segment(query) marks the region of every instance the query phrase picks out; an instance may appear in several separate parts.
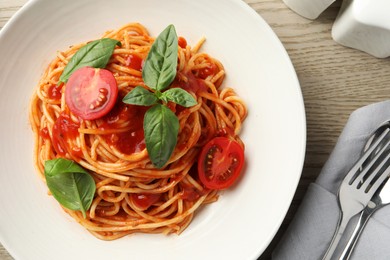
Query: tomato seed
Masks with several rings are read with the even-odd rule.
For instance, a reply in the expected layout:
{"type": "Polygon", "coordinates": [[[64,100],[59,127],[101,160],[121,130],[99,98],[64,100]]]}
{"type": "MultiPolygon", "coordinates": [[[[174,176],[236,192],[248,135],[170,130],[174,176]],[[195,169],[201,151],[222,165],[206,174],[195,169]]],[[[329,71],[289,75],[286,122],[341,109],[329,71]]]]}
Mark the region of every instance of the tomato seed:
{"type": "Polygon", "coordinates": [[[108,90],[104,88],[100,88],[99,91],[101,93],[105,95],[107,95],[108,94],[108,90]]]}

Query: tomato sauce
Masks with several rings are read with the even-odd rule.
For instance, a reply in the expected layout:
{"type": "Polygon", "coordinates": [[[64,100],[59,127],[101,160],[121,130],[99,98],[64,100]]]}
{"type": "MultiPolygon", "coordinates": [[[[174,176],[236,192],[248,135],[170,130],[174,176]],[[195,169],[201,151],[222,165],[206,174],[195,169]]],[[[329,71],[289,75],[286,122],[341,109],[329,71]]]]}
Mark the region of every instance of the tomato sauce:
{"type": "Polygon", "coordinates": [[[196,201],[201,195],[199,191],[197,189],[193,188],[192,188],[187,187],[183,188],[183,193],[181,197],[184,201],[185,200],[192,202],[196,201]]]}
{"type": "Polygon", "coordinates": [[[45,139],[49,140],[50,138],[49,132],[47,127],[45,127],[41,129],[39,133],[40,136],[44,139],[45,139]]]}
{"type": "Polygon", "coordinates": [[[201,191],[192,186],[188,186],[181,184],[182,188],[182,192],[181,199],[191,202],[193,202],[197,200],[202,196],[207,194],[209,191],[210,190],[205,187],[204,186],[202,191],[201,191]]]}
{"type": "Polygon", "coordinates": [[[140,193],[138,194],[131,194],[130,198],[135,205],[139,208],[143,210],[145,210],[147,209],[155,203],[159,201],[161,197],[161,194],[152,194],[140,193]]]}
{"type": "MultiPolygon", "coordinates": [[[[194,202],[209,191],[206,187],[203,187],[203,190],[201,191],[197,189],[193,186],[191,185],[187,185],[183,183],[180,183],[181,189],[182,189],[182,193],[181,197],[182,199],[190,202],[194,202]]],[[[191,168],[188,173],[194,180],[201,184],[203,184],[199,181],[197,165],[195,163],[191,168]]]]}
{"type": "Polygon", "coordinates": [[[129,154],[136,153],[142,151],[146,147],[144,139],[143,122],[144,115],[149,107],[132,105],[126,104],[123,103],[121,97],[117,100],[117,102],[115,106],[107,115],[102,118],[103,124],[102,122],[99,126],[100,129],[118,129],[123,128],[123,124],[130,122],[128,126],[128,130],[124,132],[120,133],[111,134],[103,135],[103,137],[106,141],[106,142],[115,147],[121,152],[125,154],[129,154]]]}
{"type": "Polygon", "coordinates": [[[196,94],[199,92],[205,92],[207,91],[207,87],[203,81],[203,80],[198,78],[191,72],[184,73],[186,74],[181,73],[181,76],[177,77],[176,78],[173,84],[173,86],[177,85],[187,91],[188,91],[192,92],[196,94]],[[182,75],[183,76],[188,79],[186,80],[182,79],[182,75]]]}
{"type": "Polygon", "coordinates": [[[209,76],[211,75],[215,75],[217,73],[218,69],[218,67],[213,63],[212,63],[207,66],[207,67],[200,69],[198,75],[201,79],[205,79],[209,76]]]}
{"type": "Polygon", "coordinates": [[[54,84],[50,86],[48,92],[48,96],[50,99],[59,100],[61,99],[62,94],[61,90],[62,92],[62,84],[58,85],[56,84],[54,84]]]}
{"type": "Polygon", "coordinates": [[[215,137],[223,137],[234,138],[235,136],[234,129],[231,128],[227,126],[226,126],[223,128],[219,129],[215,135],[215,137]]]}
{"type": "Polygon", "coordinates": [[[78,158],[82,157],[82,152],[80,147],[75,144],[75,140],[79,135],[78,130],[80,126],[79,123],[73,122],[68,114],[62,113],[57,119],[53,127],[52,132],[53,138],[52,136],[52,141],[54,148],[58,155],[65,156],[68,152],[73,158],[78,158]]]}
{"type": "Polygon", "coordinates": [[[114,206],[108,207],[102,207],[104,206],[96,208],[95,213],[97,216],[101,217],[105,217],[105,218],[117,221],[125,221],[129,219],[129,215],[122,209],[119,210],[115,215],[111,215],[112,211],[114,211],[116,210],[114,206]]]}
{"type": "Polygon", "coordinates": [[[143,67],[144,61],[142,58],[137,55],[133,54],[130,54],[127,58],[126,62],[126,66],[130,67],[131,68],[136,70],[141,71],[143,67]]]}
{"type": "Polygon", "coordinates": [[[187,42],[185,38],[183,37],[179,37],[178,40],[178,44],[181,48],[185,49],[183,48],[186,48],[187,44],[187,42]]]}

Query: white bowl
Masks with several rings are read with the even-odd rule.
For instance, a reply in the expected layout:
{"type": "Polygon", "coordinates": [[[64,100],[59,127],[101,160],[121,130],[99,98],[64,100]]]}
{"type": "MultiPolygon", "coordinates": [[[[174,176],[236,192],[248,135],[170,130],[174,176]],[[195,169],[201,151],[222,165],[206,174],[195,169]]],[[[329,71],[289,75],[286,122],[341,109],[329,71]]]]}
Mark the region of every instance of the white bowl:
{"type": "Polygon", "coordinates": [[[166,0],[162,1],[154,0],[31,0],[19,11],[0,32],[0,144],[0,181],[3,185],[0,190],[0,241],[15,259],[43,260],[48,259],[92,259],[97,260],[118,259],[256,259],[268,245],[276,233],[290,205],[300,177],[305,153],[306,130],[304,105],[298,80],[290,60],[283,46],[271,29],[258,14],[241,0],[166,0]],[[43,71],[59,50],[66,50],[70,45],[100,37],[103,32],[133,21],[143,23],[154,37],[170,23],[174,24],[179,35],[186,37],[188,43],[193,45],[204,35],[207,40],[202,50],[222,61],[227,73],[225,86],[233,87],[248,105],[249,112],[241,136],[246,145],[246,167],[243,176],[235,187],[223,192],[218,202],[208,205],[198,212],[190,226],[179,236],[137,234],[110,242],[98,240],[67,215],[47,192],[47,187],[39,178],[33,166],[33,137],[28,121],[28,110],[30,97],[43,71]]]}

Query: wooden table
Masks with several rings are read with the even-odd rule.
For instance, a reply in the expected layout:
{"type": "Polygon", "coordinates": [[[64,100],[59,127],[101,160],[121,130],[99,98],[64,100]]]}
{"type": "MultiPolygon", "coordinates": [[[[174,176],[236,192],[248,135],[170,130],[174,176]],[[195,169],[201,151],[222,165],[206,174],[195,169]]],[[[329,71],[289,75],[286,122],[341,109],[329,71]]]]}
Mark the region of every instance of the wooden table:
{"type": "MultiPolygon", "coordinates": [[[[328,9],[317,19],[313,21],[300,17],[285,6],[282,0],[244,0],[267,21],[284,45],[290,56],[299,78],[305,103],[307,122],[307,152],[302,177],[290,208],[276,236],[260,259],[269,259],[272,251],[285,231],[303,197],[310,182],[315,180],[333,148],[342,129],[350,113],[357,108],[372,103],[390,98],[390,64],[389,59],[378,59],[360,51],[340,46],[331,39],[331,27],[340,7],[340,2],[337,2],[328,9]]],[[[0,29],[9,19],[27,0],[0,0],[0,29]]],[[[12,259],[4,248],[0,244],[0,259],[12,259]]]]}

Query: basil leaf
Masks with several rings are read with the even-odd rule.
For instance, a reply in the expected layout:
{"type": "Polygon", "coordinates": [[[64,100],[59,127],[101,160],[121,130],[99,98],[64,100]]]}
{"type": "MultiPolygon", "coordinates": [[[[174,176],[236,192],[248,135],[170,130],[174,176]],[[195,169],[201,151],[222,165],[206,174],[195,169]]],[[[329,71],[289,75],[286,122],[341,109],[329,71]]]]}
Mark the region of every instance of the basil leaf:
{"type": "Polygon", "coordinates": [[[116,45],[121,46],[120,42],[116,40],[108,38],[104,38],[97,40],[93,41],[80,48],[72,57],[64,69],[63,73],[60,77],[59,82],[66,83],[72,73],[76,70],[82,67],[89,66],[95,68],[105,68],[113,52],[116,45]]]}
{"type": "Polygon", "coordinates": [[[179,121],[177,117],[169,108],[161,104],[157,104],[152,107],[145,113],[144,120],[144,131],[146,147],[150,158],[153,164],[158,168],[162,168],[167,162],[171,156],[173,152],[177,142],[177,138],[179,130],[179,121]]]}
{"type": "Polygon", "coordinates": [[[91,175],[83,168],[73,161],[61,158],[59,158],[52,160],[45,161],[45,167],[44,172],[47,184],[48,187],[54,198],[64,207],[72,210],[80,210],[85,218],[86,216],[86,211],[90,208],[95,193],[96,187],[95,182],[91,175]]]}
{"type": "Polygon", "coordinates": [[[183,89],[179,88],[172,88],[168,90],[164,92],[163,92],[160,98],[161,99],[166,102],[170,101],[180,105],[184,107],[189,107],[193,106],[197,104],[197,102],[193,96],[183,89]]]}
{"type": "Polygon", "coordinates": [[[173,25],[169,25],[156,39],[153,44],[151,48],[145,61],[144,67],[142,72],[142,76],[145,83],[149,88],[155,89],[160,91],[165,89],[171,84],[174,79],[176,75],[178,55],[178,41],[175,29],[173,25]]]}
{"type": "Polygon", "coordinates": [[[158,100],[158,97],[153,93],[143,88],[144,87],[137,86],[124,97],[122,101],[127,104],[139,105],[144,106],[150,106],[156,104],[158,100]]]}

